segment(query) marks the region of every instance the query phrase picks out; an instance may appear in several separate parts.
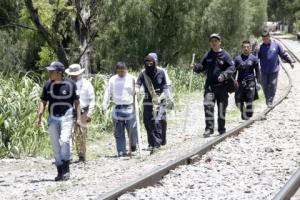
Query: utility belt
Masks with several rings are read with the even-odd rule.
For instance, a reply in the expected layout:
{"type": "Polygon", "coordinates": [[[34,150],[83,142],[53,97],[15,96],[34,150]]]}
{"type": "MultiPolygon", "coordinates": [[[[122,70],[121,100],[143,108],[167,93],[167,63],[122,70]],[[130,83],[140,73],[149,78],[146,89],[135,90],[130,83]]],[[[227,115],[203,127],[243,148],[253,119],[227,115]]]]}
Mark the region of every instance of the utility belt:
{"type": "Polygon", "coordinates": [[[250,83],[253,83],[253,81],[255,85],[255,79],[253,78],[247,78],[249,79],[244,79],[240,81],[239,80],[239,84],[243,87],[248,87],[250,83]]]}
{"type": "Polygon", "coordinates": [[[115,109],[124,109],[129,108],[133,106],[133,104],[124,104],[122,105],[115,105],[115,109]]]}

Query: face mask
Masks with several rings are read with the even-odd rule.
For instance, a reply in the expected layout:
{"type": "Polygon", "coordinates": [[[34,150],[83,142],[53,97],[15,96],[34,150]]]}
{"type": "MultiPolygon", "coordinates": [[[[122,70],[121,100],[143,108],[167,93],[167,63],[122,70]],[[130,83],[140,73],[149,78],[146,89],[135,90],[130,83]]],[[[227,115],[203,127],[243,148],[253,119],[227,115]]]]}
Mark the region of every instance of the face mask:
{"type": "Polygon", "coordinates": [[[156,68],[155,65],[151,64],[149,64],[145,66],[145,68],[146,74],[152,78],[153,78],[156,72],[156,68]]]}

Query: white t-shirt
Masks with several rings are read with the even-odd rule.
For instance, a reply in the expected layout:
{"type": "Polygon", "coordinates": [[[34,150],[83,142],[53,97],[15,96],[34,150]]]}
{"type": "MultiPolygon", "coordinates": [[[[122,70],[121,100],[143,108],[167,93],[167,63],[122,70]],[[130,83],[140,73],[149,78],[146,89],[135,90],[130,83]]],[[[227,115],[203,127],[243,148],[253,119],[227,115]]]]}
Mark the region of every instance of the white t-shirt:
{"type": "Polygon", "coordinates": [[[85,108],[85,107],[89,106],[88,114],[92,114],[94,110],[95,104],[95,98],[94,89],[90,81],[82,78],[77,81],[76,82],[77,89],[79,93],[80,99],[80,106],[81,108],[85,108]]]}
{"type": "Polygon", "coordinates": [[[120,75],[115,75],[110,78],[107,86],[105,92],[103,101],[102,106],[106,108],[108,105],[110,99],[112,96],[113,103],[116,105],[128,105],[133,104],[133,96],[135,91],[135,87],[134,83],[136,82],[136,78],[130,74],[126,74],[126,76],[122,77],[118,76],[120,75]]]}

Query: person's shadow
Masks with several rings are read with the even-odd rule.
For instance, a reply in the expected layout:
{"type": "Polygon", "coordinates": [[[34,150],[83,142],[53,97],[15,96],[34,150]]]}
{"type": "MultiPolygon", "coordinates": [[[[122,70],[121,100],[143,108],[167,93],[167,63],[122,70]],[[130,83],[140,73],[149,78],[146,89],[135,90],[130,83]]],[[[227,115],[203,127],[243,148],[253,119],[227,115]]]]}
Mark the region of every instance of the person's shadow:
{"type": "Polygon", "coordinates": [[[34,183],[47,182],[55,182],[54,179],[40,179],[38,180],[31,180],[30,183],[34,183]]]}

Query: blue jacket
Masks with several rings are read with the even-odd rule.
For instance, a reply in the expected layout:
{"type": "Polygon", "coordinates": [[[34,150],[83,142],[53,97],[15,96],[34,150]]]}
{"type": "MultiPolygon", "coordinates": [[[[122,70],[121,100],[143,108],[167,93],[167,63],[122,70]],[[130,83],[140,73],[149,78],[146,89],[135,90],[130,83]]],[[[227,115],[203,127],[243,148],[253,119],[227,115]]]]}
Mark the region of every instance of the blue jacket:
{"type": "Polygon", "coordinates": [[[260,78],[260,74],[258,61],[257,57],[251,54],[248,56],[242,54],[238,56],[237,56],[234,61],[235,61],[235,65],[238,76],[237,80],[240,82],[244,80],[255,80],[255,77],[259,83],[260,78]]]}
{"type": "Polygon", "coordinates": [[[262,74],[269,74],[274,73],[279,71],[279,60],[278,56],[279,56],[284,60],[289,63],[293,62],[292,61],[289,56],[283,49],[281,45],[274,41],[271,41],[270,44],[261,44],[258,53],[258,58],[260,59],[261,71],[262,74]]]}

